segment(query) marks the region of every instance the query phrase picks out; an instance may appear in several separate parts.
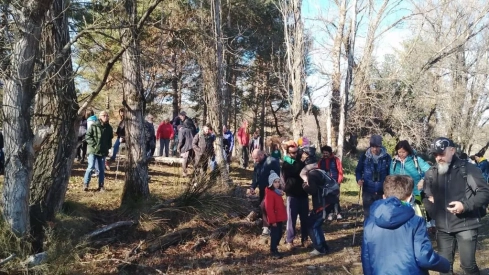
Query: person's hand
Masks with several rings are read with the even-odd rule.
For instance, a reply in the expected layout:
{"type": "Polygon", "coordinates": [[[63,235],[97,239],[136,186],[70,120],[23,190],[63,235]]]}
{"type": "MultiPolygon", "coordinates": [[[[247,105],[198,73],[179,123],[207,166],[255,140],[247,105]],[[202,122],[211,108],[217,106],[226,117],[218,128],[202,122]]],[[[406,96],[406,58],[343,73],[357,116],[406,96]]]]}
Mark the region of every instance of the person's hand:
{"type": "Polygon", "coordinates": [[[357,184],[360,186],[363,186],[364,182],[364,181],[365,180],[362,179],[358,180],[357,184]]]}
{"type": "Polygon", "coordinates": [[[249,191],[250,189],[250,194],[253,195],[255,195],[256,194],[254,189],[250,188],[249,191]]]}
{"type": "Polygon", "coordinates": [[[464,212],[464,209],[463,204],[459,201],[453,201],[449,203],[447,209],[448,211],[455,215],[460,214],[464,212]]]}
{"type": "Polygon", "coordinates": [[[433,196],[429,196],[431,197],[428,197],[428,200],[432,203],[434,203],[434,199],[433,196]]]}
{"type": "Polygon", "coordinates": [[[121,137],[120,136],[120,141],[121,143],[125,142],[125,138],[121,137]]]}
{"type": "Polygon", "coordinates": [[[270,226],[275,227],[278,225],[275,223],[274,223],[270,226]]]}
{"type": "Polygon", "coordinates": [[[419,191],[423,190],[424,180],[425,179],[422,179],[418,182],[417,187],[419,191]]]}

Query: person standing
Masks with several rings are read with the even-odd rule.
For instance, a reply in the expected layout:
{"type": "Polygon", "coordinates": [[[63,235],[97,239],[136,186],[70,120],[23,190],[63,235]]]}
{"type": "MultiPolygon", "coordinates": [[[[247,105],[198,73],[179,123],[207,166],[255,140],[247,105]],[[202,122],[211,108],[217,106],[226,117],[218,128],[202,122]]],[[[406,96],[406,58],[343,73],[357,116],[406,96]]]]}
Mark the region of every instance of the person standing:
{"type": "Polygon", "coordinates": [[[256,130],[253,135],[252,139],[251,140],[250,147],[250,151],[252,151],[256,149],[261,150],[263,150],[263,140],[260,134],[259,130],[256,130]]]}
{"type": "Polygon", "coordinates": [[[481,169],[483,177],[485,178],[486,182],[488,181],[489,177],[489,164],[486,158],[485,159],[482,153],[478,153],[476,154],[475,155],[475,160],[477,164],[477,168],[478,167],[481,169]]]}
{"type": "Polygon", "coordinates": [[[105,168],[110,171],[110,162],[114,162],[119,151],[120,145],[121,143],[125,143],[125,133],[124,116],[124,112],[125,112],[124,108],[119,108],[119,113],[120,121],[116,130],[117,139],[116,140],[113,145],[113,148],[112,155],[108,161],[107,163],[106,161],[105,168]]]}
{"type": "Polygon", "coordinates": [[[293,145],[289,145],[286,149],[286,156],[283,161],[281,173],[285,184],[284,190],[286,194],[287,224],[286,222],[286,242],[290,250],[294,247],[293,241],[296,235],[296,229],[297,215],[300,219],[301,229],[301,244],[304,245],[308,235],[308,229],[307,224],[309,209],[309,202],[308,195],[302,186],[304,182],[300,176],[301,171],[305,165],[300,159],[299,150],[297,146],[293,145]]]}
{"type": "Polygon", "coordinates": [[[360,158],[355,171],[357,184],[359,185],[362,190],[362,197],[364,213],[365,218],[368,217],[370,207],[374,201],[382,199],[383,193],[383,183],[387,175],[389,175],[390,167],[392,160],[386,149],[382,145],[382,137],[379,135],[372,135],[370,139],[370,146],[365,153],[360,158]]]}
{"type": "Polygon", "coordinates": [[[188,122],[177,127],[181,127],[178,131],[178,140],[177,151],[181,156],[183,158],[182,163],[182,176],[185,177],[187,176],[187,168],[189,163],[193,156],[192,144],[193,142],[192,125],[188,122]]]}
{"type": "Polygon", "coordinates": [[[249,148],[250,136],[248,130],[248,121],[244,120],[241,126],[238,131],[238,141],[241,147],[241,164],[244,169],[248,169],[249,159],[249,148]]]}
{"type": "Polygon", "coordinates": [[[159,140],[159,152],[158,156],[163,156],[163,152],[165,153],[165,157],[169,157],[169,150],[170,140],[174,138],[174,130],[172,125],[170,124],[168,119],[164,119],[160,125],[158,127],[156,135],[156,139],[159,140]]]}
{"type": "Polygon", "coordinates": [[[215,139],[215,135],[212,134],[212,126],[209,124],[207,124],[202,127],[202,131],[199,132],[193,139],[192,144],[192,148],[195,154],[194,166],[196,170],[201,168],[205,173],[207,170],[208,165],[209,167],[209,162],[215,155],[213,143],[215,139]]]}
{"type": "Polygon", "coordinates": [[[144,123],[144,128],[146,132],[146,143],[145,141],[146,147],[146,153],[147,157],[151,158],[155,155],[154,154],[156,147],[156,139],[155,130],[153,122],[154,117],[150,114],[148,114],[144,123]]]}
{"type": "MultiPolygon", "coordinates": [[[[331,146],[325,146],[321,147],[322,157],[318,163],[318,168],[324,171],[335,180],[340,186],[343,179],[343,170],[341,160],[333,154],[331,146]]],[[[335,218],[338,220],[342,219],[340,204],[339,202],[334,205],[334,213],[329,213],[327,218],[329,221],[333,220],[333,215],[335,215],[335,218]]],[[[339,201],[339,194],[338,199],[339,201]]]]}
{"type": "Polygon", "coordinates": [[[82,118],[80,122],[79,130],[78,135],[78,142],[76,150],[77,161],[81,163],[83,163],[85,160],[87,149],[87,144],[85,138],[88,127],[87,122],[88,118],[94,115],[94,113],[92,109],[86,109],[85,114],[82,118]]]}
{"type": "Polygon", "coordinates": [[[258,186],[259,190],[259,201],[260,207],[262,211],[263,221],[263,230],[262,235],[269,235],[270,233],[264,208],[263,202],[265,195],[265,188],[269,185],[268,178],[272,170],[277,174],[280,174],[280,165],[279,161],[274,158],[270,156],[265,155],[263,151],[256,149],[252,152],[252,157],[255,164],[253,175],[252,183],[250,189],[250,194],[255,195],[255,190],[258,186]]]}
{"type": "Polygon", "coordinates": [[[113,130],[109,123],[108,113],[106,111],[102,111],[99,116],[99,120],[94,123],[88,130],[86,134],[86,139],[88,146],[88,166],[83,181],[83,190],[88,191],[91,175],[95,169],[96,162],[99,170],[98,177],[98,191],[104,192],[104,164],[105,158],[108,154],[113,136],[113,130]]]}
{"type": "Polygon", "coordinates": [[[282,237],[283,223],[287,218],[287,216],[282,196],[283,196],[283,191],[279,189],[282,186],[280,178],[273,170],[270,173],[268,180],[269,181],[268,188],[266,188],[266,194],[264,200],[264,207],[269,215],[267,215],[268,223],[271,227],[270,238],[270,250],[272,257],[277,258],[282,258],[282,256],[279,252],[277,247],[282,237]]]}
{"type": "Polygon", "coordinates": [[[430,153],[436,158],[436,165],[432,166],[425,174],[424,188],[425,196],[423,200],[426,209],[432,218],[436,221],[438,250],[440,255],[446,258],[450,263],[450,272],[441,274],[452,274],[455,251],[456,246],[460,256],[460,265],[465,274],[472,275],[480,274],[475,255],[477,248],[478,229],[481,225],[481,215],[479,211],[483,205],[489,204],[489,188],[480,170],[474,165],[461,160],[455,155],[456,151],[453,141],[445,137],[439,137],[430,144],[430,153]]]}
{"type": "Polygon", "coordinates": [[[223,148],[226,158],[227,163],[230,164],[232,159],[232,154],[234,147],[234,136],[230,130],[228,130],[226,126],[223,126],[223,144],[224,148],[223,148]]]}

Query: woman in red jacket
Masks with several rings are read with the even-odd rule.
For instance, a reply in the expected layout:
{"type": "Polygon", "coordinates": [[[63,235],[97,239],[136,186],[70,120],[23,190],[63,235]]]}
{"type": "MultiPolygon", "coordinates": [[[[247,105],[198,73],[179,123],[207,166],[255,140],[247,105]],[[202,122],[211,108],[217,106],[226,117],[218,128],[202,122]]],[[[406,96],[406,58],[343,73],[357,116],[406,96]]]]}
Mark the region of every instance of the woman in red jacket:
{"type": "Polygon", "coordinates": [[[159,141],[159,152],[158,156],[162,156],[163,154],[163,147],[165,150],[165,157],[169,157],[169,145],[170,141],[174,136],[174,132],[172,124],[169,123],[169,119],[166,119],[162,121],[157,130],[156,137],[159,141]]]}
{"type": "Polygon", "coordinates": [[[270,245],[270,249],[272,257],[277,258],[281,258],[282,256],[278,251],[277,247],[280,241],[282,234],[283,224],[287,219],[286,209],[284,203],[282,196],[284,191],[280,190],[281,185],[281,181],[279,176],[272,170],[268,180],[270,185],[266,188],[264,202],[269,224],[271,229],[270,236],[271,236],[270,245]]]}

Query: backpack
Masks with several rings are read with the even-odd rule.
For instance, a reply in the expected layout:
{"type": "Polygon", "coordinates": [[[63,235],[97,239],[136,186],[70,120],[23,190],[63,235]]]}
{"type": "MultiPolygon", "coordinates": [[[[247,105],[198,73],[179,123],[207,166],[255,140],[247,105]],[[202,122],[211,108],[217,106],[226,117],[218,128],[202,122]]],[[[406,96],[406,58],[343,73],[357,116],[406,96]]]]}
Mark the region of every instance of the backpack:
{"type": "MultiPolygon", "coordinates": [[[[424,176],[424,171],[423,173],[419,165],[417,156],[415,155],[413,155],[413,160],[415,167],[416,168],[418,173],[421,177],[422,179],[424,176]]],[[[393,167],[392,169],[394,172],[397,164],[397,162],[395,158],[392,159],[393,167]]]]}
{"type": "Polygon", "coordinates": [[[318,200],[322,202],[323,210],[323,219],[327,218],[326,217],[326,197],[330,195],[338,196],[340,193],[340,189],[339,185],[336,180],[331,177],[328,173],[321,169],[315,168],[307,172],[309,173],[313,171],[319,172],[322,180],[316,183],[310,182],[309,187],[307,191],[310,195],[318,197],[318,200]]]}
{"type": "MultiPolygon", "coordinates": [[[[460,167],[460,170],[467,185],[474,195],[477,193],[477,186],[475,182],[473,180],[469,181],[466,169],[465,161],[460,167]]],[[[482,205],[478,210],[479,217],[481,218],[487,215],[487,205],[482,205]]],[[[469,199],[469,197],[466,198],[469,199]]]]}

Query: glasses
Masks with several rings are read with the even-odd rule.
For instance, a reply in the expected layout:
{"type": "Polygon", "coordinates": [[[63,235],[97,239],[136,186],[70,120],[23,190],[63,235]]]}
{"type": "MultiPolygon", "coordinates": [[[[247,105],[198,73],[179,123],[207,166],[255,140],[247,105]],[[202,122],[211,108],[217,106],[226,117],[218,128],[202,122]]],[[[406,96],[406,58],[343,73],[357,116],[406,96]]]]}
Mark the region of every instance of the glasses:
{"type": "Polygon", "coordinates": [[[101,117],[108,117],[108,115],[101,115],[101,117]]]}

